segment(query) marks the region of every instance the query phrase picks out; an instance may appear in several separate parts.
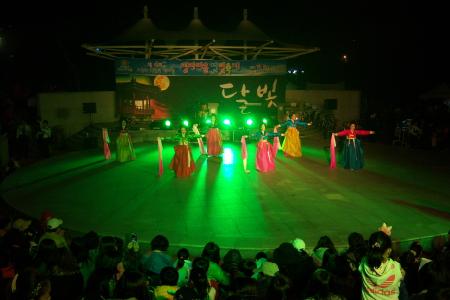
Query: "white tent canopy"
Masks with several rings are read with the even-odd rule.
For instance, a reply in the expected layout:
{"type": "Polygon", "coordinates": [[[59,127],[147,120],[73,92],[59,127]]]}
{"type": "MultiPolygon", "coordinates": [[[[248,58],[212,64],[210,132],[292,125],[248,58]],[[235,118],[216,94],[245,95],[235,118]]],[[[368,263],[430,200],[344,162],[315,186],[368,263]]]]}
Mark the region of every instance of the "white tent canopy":
{"type": "Polygon", "coordinates": [[[162,30],[156,27],[148,16],[148,9],[144,6],[144,17],[127,30],[121,34],[114,40],[108,43],[83,44],[82,47],[87,50],[88,55],[111,59],[128,57],[132,58],[175,59],[206,59],[237,60],[260,59],[284,60],[319,51],[318,47],[307,47],[299,45],[288,45],[274,40],[269,37],[247,18],[247,9],[243,13],[243,19],[234,31],[226,32],[219,32],[208,29],[201,21],[198,16],[198,9],[194,7],[194,17],[186,29],[179,31],[162,30]]]}

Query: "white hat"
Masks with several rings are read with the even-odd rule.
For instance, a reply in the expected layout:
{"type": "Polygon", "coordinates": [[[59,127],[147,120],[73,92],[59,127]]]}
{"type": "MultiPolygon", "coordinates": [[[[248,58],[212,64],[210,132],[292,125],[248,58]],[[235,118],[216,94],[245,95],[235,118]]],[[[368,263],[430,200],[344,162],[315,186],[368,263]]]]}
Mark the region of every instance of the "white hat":
{"type": "Polygon", "coordinates": [[[262,263],[261,267],[255,270],[258,274],[258,272],[262,272],[264,275],[273,277],[273,275],[274,277],[279,270],[279,269],[278,265],[275,263],[266,261],[262,263]]]}
{"type": "Polygon", "coordinates": [[[56,218],[52,218],[47,221],[47,228],[50,230],[54,230],[56,229],[63,224],[63,221],[60,219],[56,218]]]}
{"type": "Polygon", "coordinates": [[[306,244],[305,243],[302,239],[298,238],[297,238],[292,241],[292,244],[298,251],[303,250],[306,248],[306,244]]]}

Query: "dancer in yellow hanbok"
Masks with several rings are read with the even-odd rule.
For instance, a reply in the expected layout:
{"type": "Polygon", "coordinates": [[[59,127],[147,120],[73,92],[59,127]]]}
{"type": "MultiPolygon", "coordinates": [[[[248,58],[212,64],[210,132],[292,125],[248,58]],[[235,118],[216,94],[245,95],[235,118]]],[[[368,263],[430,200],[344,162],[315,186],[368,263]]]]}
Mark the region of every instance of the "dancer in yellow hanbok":
{"type": "Polygon", "coordinates": [[[293,113],[289,115],[289,119],[285,123],[281,124],[281,127],[286,127],[285,136],[284,140],[282,144],[282,150],[287,157],[302,157],[301,145],[300,134],[296,126],[300,125],[305,127],[312,125],[312,123],[308,123],[298,120],[297,116],[293,113]]]}

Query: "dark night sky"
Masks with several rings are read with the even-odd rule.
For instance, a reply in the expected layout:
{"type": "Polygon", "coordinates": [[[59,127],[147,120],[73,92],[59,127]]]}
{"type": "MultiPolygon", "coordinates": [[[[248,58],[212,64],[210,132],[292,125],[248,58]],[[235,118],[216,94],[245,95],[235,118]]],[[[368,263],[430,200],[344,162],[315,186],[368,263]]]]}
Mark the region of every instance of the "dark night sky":
{"type": "Polygon", "coordinates": [[[255,4],[229,4],[225,8],[225,2],[201,2],[185,1],[181,4],[161,5],[154,1],[97,2],[90,4],[77,1],[70,2],[61,1],[56,4],[19,4],[0,11],[0,34],[4,39],[0,48],[1,76],[3,88],[7,88],[18,82],[34,91],[42,91],[52,84],[64,90],[100,90],[113,88],[113,68],[110,62],[86,56],[80,46],[84,42],[107,40],[142,18],[142,5],[149,4],[149,15],[157,26],[163,29],[180,29],[187,26],[192,17],[192,10],[195,5],[199,6],[200,17],[206,26],[218,30],[231,30],[240,22],[243,7],[249,8],[249,19],[273,38],[290,42],[321,47],[319,53],[304,56],[289,63],[305,69],[304,81],[328,83],[346,81],[348,87],[361,89],[370,98],[381,103],[408,101],[420,93],[442,82],[450,82],[448,69],[450,62],[447,43],[448,27],[443,5],[423,3],[419,5],[408,3],[413,1],[376,2],[372,5],[360,2],[316,1],[288,1],[300,3],[283,5],[287,1],[259,2],[255,4]],[[345,52],[350,57],[349,63],[343,63],[339,57],[345,52]]]}

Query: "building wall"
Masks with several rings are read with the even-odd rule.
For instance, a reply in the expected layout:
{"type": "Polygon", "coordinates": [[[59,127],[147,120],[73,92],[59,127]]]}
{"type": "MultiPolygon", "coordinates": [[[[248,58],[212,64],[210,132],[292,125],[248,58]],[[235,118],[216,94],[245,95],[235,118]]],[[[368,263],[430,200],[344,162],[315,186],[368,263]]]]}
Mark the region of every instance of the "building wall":
{"type": "Polygon", "coordinates": [[[74,134],[81,130],[90,124],[91,120],[90,114],[83,113],[83,103],[90,102],[96,103],[96,113],[92,115],[92,123],[105,123],[117,121],[115,102],[115,91],[96,91],[94,92],[67,92],[45,93],[39,94],[39,110],[42,120],[48,120],[51,127],[58,127],[62,128],[64,135],[69,136],[74,134]]]}
{"type": "Polygon", "coordinates": [[[350,90],[286,90],[286,105],[285,110],[290,110],[299,111],[304,104],[308,104],[319,109],[323,108],[325,98],[326,99],[337,99],[337,108],[335,111],[335,115],[339,124],[351,120],[358,120],[360,117],[360,106],[361,96],[360,91],[350,90]],[[293,102],[297,106],[291,106],[293,102]]]}
{"type": "MultiPolygon", "coordinates": [[[[93,123],[107,123],[117,121],[115,98],[115,91],[99,91],[97,92],[71,92],[43,93],[39,95],[39,109],[41,118],[48,120],[51,127],[59,127],[62,129],[64,136],[71,136],[89,125],[90,121],[90,115],[83,113],[83,103],[88,102],[96,102],[97,113],[92,115],[92,119],[93,123]]],[[[360,118],[360,92],[349,90],[286,90],[286,102],[285,110],[299,111],[303,104],[309,104],[319,109],[323,107],[324,99],[337,99],[337,107],[335,114],[339,125],[343,122],[360,118]],[[291,106],[294,102],[296,106],[291,106]]]]}

